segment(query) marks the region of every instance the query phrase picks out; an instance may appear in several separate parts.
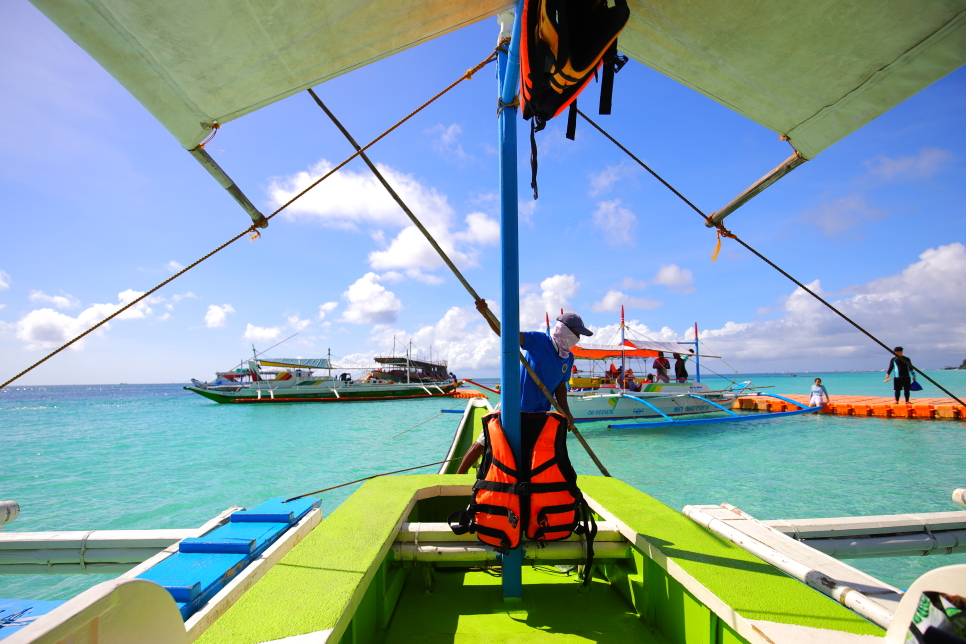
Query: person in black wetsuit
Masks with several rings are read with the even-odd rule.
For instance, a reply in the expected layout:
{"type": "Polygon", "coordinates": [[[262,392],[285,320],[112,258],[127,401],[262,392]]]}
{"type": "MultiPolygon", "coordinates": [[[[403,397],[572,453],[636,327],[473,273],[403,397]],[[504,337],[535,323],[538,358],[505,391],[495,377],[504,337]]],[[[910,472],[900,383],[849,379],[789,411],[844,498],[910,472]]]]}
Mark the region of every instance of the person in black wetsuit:
{"type": "Polygon", "coordinates": [[[903,347],[895,347],[894,351],[899,357],[893,357],[890,361],[885,382],[889,382],[890,378],[893,382],[896,403],[899,403],[900,393],[904,393],[905,402],[909,404],[912,369],[910,358],[903,356],[903,347]]]}

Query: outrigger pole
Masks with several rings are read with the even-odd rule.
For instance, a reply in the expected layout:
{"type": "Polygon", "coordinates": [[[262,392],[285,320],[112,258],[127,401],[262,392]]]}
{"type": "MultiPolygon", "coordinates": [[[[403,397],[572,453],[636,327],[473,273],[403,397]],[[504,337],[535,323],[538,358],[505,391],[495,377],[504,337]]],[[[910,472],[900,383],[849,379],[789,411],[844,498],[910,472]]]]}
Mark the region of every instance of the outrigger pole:
{"type": "MultiPolygon", "coordinates": [[[[500,31],[498,41],[511,37],[506,51],[499,49],[497,61],[497,72],[499,96],[498,107],[500,189],[501,205],[501,381],[502,425],[516,462],[519,468],[522,456],[520,392],[519,250],[518,223],[517,132],[516,122],[520,77],[519,44],[522,27],[523,0],[518,0],[515,13],[503,13],[498,16],[500,31]]],[[[502,557],[502,586],[504,601],[522,601],[522,548],[517,547],[502,557]]]]}

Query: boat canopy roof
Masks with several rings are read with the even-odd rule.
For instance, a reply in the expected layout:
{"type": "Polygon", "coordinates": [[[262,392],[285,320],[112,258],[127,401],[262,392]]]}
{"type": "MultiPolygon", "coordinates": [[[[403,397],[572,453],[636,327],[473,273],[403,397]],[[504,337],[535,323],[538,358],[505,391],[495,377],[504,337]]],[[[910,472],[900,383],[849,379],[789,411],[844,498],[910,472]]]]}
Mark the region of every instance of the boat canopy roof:
{"type": "Polygon", "coordinates": [[[268,358],[258,360],[261,366],[275,367],[294,368],[326,369],[331,368],[328,358],[313,359],[303,358],[282,358],[278,359],[268,358]]]}
{"type": "MultiPolygon", "coordinates": [[[[696,355],[693,349],[675,342],[662,342],[635,340],[625,340],[623,344],[600,344],[584,343],[575,347],[571,350],[576,358],[587,359],[601,359],[625,357],[656,357],[660,351],[669,354],[677,353],[686,356],[696,355]]],[[[703,357],[718,358],[719,356],[708,354],[697,354],[703,357]]]]}
{"type": "MultiPolygon", "coordinates": [[[[618,40],[622,52],[787,138],[805,158],[810,158],[966,62],[966,0],[911,2],[904,0],[835,0],[748,2],[744,0],[628,0],[632,18],[618,40]]],[[[34,4],[133,94],[188,150],[208,136],[212,123],[223,124],[327,80],[511,8],[507,0],[353,0],[246,2],[227,0],[31,0],[34,4]]]]}
{"type": "Polygon", "coordinates": [[[424,371],[441,370],[447,369],[447,363],[443,362],[433,362],[415,359],[411,359],[404,357],[374,357],[375,362],[383,365],[396,366],[406,368],[406,367],[424,370],[424,371]]]}

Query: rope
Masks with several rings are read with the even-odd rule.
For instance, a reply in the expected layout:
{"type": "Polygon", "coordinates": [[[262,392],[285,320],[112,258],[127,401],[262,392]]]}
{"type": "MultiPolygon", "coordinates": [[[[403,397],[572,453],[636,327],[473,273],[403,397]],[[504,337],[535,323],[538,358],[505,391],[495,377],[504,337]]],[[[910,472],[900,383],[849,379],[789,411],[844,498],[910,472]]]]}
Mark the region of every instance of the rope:
{"type": "MultiPolygon", "coordinates": [[[[344,135],[376,177],[443,260],[473,299],[476,307],[496,335],[501,336],[501,327],[499,321],[489,308],[485,300],[481,298],[430,233],[396,192],[364,152],[364,148],[360,148],[354,139],[341,123],[319,98],[311,88],[308,92],[320,107],[344,135]]],[[[576,427],[571,415],[565,412],[561,406],[550,393],[521,353],[520,358],[521,362],[534,382],[556,410],[568,420],[570,430],[578,440],[604,476],[611,476],[576,427]]]]}
{"type": "Polygon", "coordinates": [[[498,106],[496,115],[498,119],[499,118],[503,110],[509,107],[520,107],[519,95],[516,95],[510,103],[504,103],[501,97],[498,97],[498,106]]]}
{"type": "Polygon", "coordinates": [[[377,474],[352,481],[334,486],[311,492],[287,499],[282,503],[287,503],[294,500],[336,489],[375,478],[389,475],[442,464],[457,460],[461,460],[462,456],[441,461],[384,473],[377,474]]]}
{"type": "MultiPolygon", "coordinates": [[[[436,100],[465,80],[471,79],[474,74],[488,64],[496,60],[498,47],[505,44],[502,40],[499,46],[485,59],[469,70],[462,76],[406,116],[346,159],[323,176],[293,197],[269,215],[186,267],[82,333],[0,385],[0,389],[4,388],[59,353],[154,293],[178,277],[246,235],[251,235],[251,242],[261,236],[257,229],[267,227],[268,221],[281,212],[316,186],[339,170],[370,147],[392,132],[436,100]]],[[[213,124],[212,128],[215,132],[220,126],[213,124]]]]}
{"type": "Polygon", "coordinates": [[[441,411],[441,412],[425,420],[410,428],[391,437],[393,439],[414,429],[452,410],[458,407],[462,406],[462,403],[453,407],[448,410],[441,411]]]}
{"type": "MultiPolygon", "coordinates": [[[[722,236],[733,239],[817,300],[895,357],[900,358],[895,352],[865,329],[799,281],[749,245],[732,232],[724,228],[721,221],[714,225],[718,237],[715,251],[711,260],[716,259],[721,243],[722,236]]],[[[578,110],[578,114],[638,163],[709,223],[711,218],[691,202],[593,121],[578,110]]],[[[930,377],[910,363],[910,368],[921,375],[951,398],[960,404],[966,406],[964,402],[930,377]]]]}

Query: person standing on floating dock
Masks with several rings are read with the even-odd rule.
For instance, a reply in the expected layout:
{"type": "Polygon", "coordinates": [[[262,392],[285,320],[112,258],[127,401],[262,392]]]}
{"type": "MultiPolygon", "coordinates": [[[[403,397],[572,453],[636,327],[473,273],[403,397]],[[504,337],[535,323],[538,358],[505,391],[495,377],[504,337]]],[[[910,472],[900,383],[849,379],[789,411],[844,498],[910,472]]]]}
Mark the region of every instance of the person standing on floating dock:
{"type": "MultiPolygon", "coordinates": [[[[525,350],[525,359],[567,415],[571,416],[567,400],[567,382],[574,364],[574,357],[570,350],[579,342],[580,335],[590,336],[594,335],[584,325],[580,316],[575,313],[564,313],[557,318],[557,322],[549,337],[543,332],[520,332],[521,347],[525,350]]],[[[530,377],[522,364],[520,368],[521,388],[521,414],[551,412],[551,403],[530,377]]],[[[466,473],[485,451],[485,433],[481,433],[479,438],[467,451],[457,471],[458,475],[466,473]]]]}
{"type": "Polygon", "coordinates": [[[898,404],[901,390],[904,394],[905,402],[908,404],[910,400],[910,391],[912,367],[910,359],[904,356],[902,347],[895,347],[894,352],[899,358],[893,357],[890,361],[885,381],[893,380],[895,400],[898,404]]]}
{"type": "Polygon", "coordinates": [[[809,407],[818,407],[830,402],[830,398],[826,389],[822,382],[821,378],[816,378],[810,392],[810,398],[809,407]]]}

